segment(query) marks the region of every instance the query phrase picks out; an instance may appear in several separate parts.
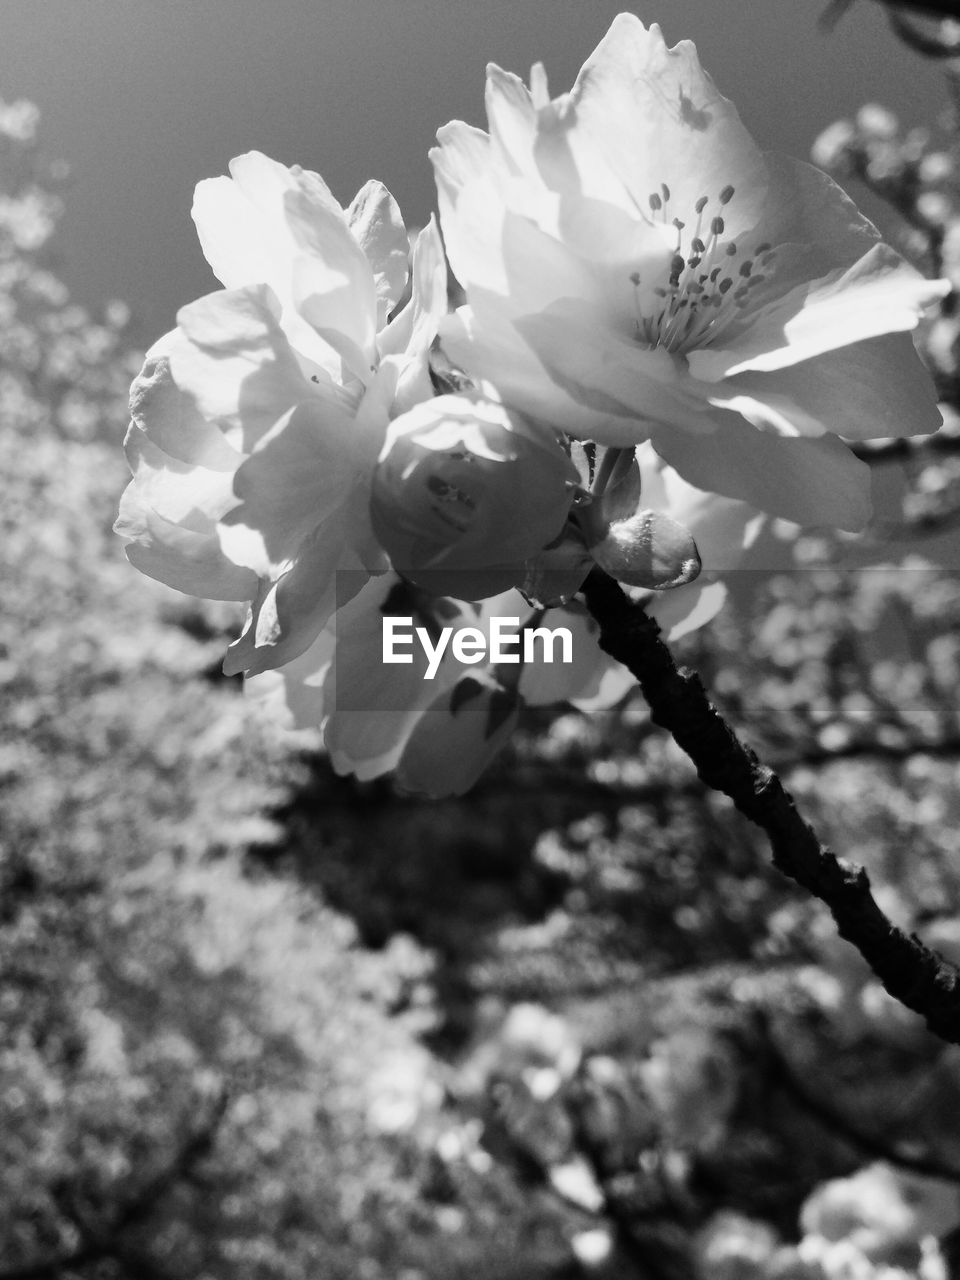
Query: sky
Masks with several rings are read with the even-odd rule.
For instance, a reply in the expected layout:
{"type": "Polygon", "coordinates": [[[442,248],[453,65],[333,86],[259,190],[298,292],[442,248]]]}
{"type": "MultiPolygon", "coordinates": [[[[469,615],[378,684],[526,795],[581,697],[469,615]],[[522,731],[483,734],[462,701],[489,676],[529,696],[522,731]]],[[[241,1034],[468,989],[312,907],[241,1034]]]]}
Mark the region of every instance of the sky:
{"type": "Polygon", "coordinates": [[[526,76],[533,61],[544,61],[554,94],[566,89],[618,10],[630,7],[645,22],[659,21],[669,42],[690,37],[721,90],[735,102],[759,145],[805,157],[818,131],[866,101],[883,101],[910,124],[930,119],[943,102],[936,76],[889,33],[879,3],[861,0],[829,36],[818,30],[817,18],[826,0],[551,0],[1,0],[0,98],[29,97],[41,108],[43,152],[69,162],[73,175],[59,241],[62,275],[80,302],[96,307],[114,296],[131,304],[138,338],[147,343],[174,324],[177,307],[218,286],[199,251],[189,210],[196,181],[225,172],[230,157],[251,149],[319,171],[344,204],[368,177],[380,178],[394,191],[409,225],[422,224],[435,204],[427,152],[437,128],[453,117],[483,125],[483,68],[489,59],[526,76]]]}

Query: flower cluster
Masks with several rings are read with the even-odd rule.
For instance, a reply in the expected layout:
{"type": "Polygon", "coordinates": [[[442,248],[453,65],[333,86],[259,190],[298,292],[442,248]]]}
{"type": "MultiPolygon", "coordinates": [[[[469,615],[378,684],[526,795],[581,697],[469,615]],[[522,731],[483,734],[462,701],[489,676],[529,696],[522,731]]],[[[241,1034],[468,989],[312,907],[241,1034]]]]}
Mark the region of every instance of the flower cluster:
{"type": "Polygon", "coordinates": [[[224,666],[301,727],[320,725],[336,768],[367,778],[394,768],[403,786],[437,795],[466,789],[508,736],[522,703],[570,700],[596,707],[622,694],[626,679],[605,658],[575,597],[588,572],[599,566],[645,600],[670,637],[709,621],[723,602],[722,574],[740,563],[768,515],[807,525],[859,530],[870,516],[868,471],[844,441],[934,432],[940,423],[934,392],[908,332],[949,286],[925,279],[884,243],[832,180],[812,167],[760,152],[699,64],[692,44],[667,47],[658,28],[620,15],[567,92],[551,99],[542,66],[532,69],[530,86],[492,65],[487,74],[488,133],[455,121],[441,129],[433,156],[444,242],[433,219],[412,244],[391,194],[370,181],[344,209],[318,175],[250,153],[198,188],[193,211],[204,254],[224,288],[181,309],[176,329],[157,342],[132,390],[127,454],[133,474],[117,521],[133,565],[177,589],[200,596],[250,602],[250,615],[224,666]],[[427,633],[450,622],[486,629],[501,614],[534,628],[544,616],[571,627],[577,653],[562,669],[528,657],[513,671],[493,661],[444,657],[434,681],[419,661],[384,667],[378,647],[386,617],[418,617],[427,633]],[[466,293],[466,305],[449,315],[445,252],[466,293]]]}

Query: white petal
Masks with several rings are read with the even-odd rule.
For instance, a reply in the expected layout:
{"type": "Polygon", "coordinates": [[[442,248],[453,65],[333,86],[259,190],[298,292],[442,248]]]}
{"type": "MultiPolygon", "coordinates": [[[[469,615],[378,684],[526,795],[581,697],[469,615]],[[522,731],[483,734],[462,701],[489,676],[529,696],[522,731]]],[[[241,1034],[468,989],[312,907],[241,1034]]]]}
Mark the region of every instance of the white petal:
{"type": "Polygon", "coordinates": [[[536,125],[536,113],[528,90],[519,77],[491,63],[487,68],[485,99],[492,149],[506,170],[519,174],[532,167],[532,156],[536,125]]]}
{"type": "Polygon", "coordinates": [[[542,418],[568,433],[592,436],[611,424],[622,426],[622,408],[618,405],[616,413],[601,413],[598,408],[589,412],[560,385],[545,375],[544,367],[531,348],[519,335],[497,299],[484,298],[480,300],[480,320],[475,308],[461,308],[441,324],[441,340],[444,351],[454,365],[468,370],[476,377],[494,382],[505,402],[533,416],[542,418]]]}
{"type": "Polygon", "coordinates": [[[115,531],[129,541],[125,548],[127,559],[142,573],[187,594],[209,599],[251,600],[257,589],[256,574],[230,562],[221,549],[215,533],[188,527],[165,519],[144,502],[136,482],[132,480],[122,496],[115,531]]]}
{"type": "Polygon", "coordinates": [[[202,181],[196,186],[192,213],[203,253],[215,275],[226,288],[232,289],[258,283],[269,283],[275,288],[287,288],[285,264],[289,261],[288,237],[283,237],[279,245],[262,215],[230,177],[219,177],[202,181]]]}
{"type": "Polygon", "coordinates": [[[647,438],[655,424],[669,423],[694,436],[712,432],[715,426],[706,403],[680,374],[673,358],[666,350],[649,350],[626,341],[616,332],[604,326],[605,316],[577,303],[559,303],[515,321],[515,327],[536,354],[553,381],[574,400],[603,419],[598,427],[585,412],[581,429],[575,434],[618,446],[636,444],[647,438]],[[621,424],[611,423],[611,417],[624,419],[621,424]]]}
{"type": "Polygon", "coordinates": [[[858,440],[928,434],[937,430],[942,422],[933,381],[920,360],[910,333],[893,333],[842,347],[794,365],[767,373],[746,372],[723,380],[711,402],[739,411],[751,421],[766,421],[789,434],[816,435],[829,431],[846,438],[858,440]]]}
{"type": "Polygon", "coordinates": [[[244,682],[244,695],[264,707],[273,718],[292,730],[319,729],[328,710],[324,693],[324,684],[332,662],[335,640],[332,631],[324,630],[303,654],[287,663],[280,670],[270,670],[247,678],[244,682]]]}
{"type": "Polygon", "coordinates": [[[275,582],[264,582],[255,602],[251,619],[242,636],[230,647],[223,667],[228,675],[242,671],[252,674],[281,666],[299,656],[311,645],[337,608],[359,591],[370,574],[354,548],[352,524],[357,515],[352,508],[352,495],[348,495],[343,510],[334,512],[302,541],[293,566],[275,582]]]}
{"type": "Polygon", "coordinates": [[[448,664],[442,663],[434,681],[425,680],[427,661],[422,647],[412,644],[409,664],[383,664],[383,614],[380,609],[399,580],[391,573],[372,581],[354,600],[338,610],[334,623],[337,649],[325,690],[329,715],[325,730],[325,743],[338,773],[353,773],[363,781],[394,769],[420,714],[449,685],[448,664]]]}
{"type": "Polygon", "coordinates": [[[378,312],[376,329],[382,329],[389,313],[397,304],[405,289],[409,270],[409,241],[399,208],[394,198],[382,183],[371,180],[357,193],[347,213],[349,227],[373,270],[378,312]]]}
{"type": "Polygon", "coordinates": [[[879,243],[847,270],[836,270],[822,280],[800,285],[753,313],[746,312],[744,327],[732,339],[724,334],[717,346],[692,351],[687,355],[692,376],[711,382],[748,370],[771,371],[792,365],[834,349],[884,334],[914,329],[924,309],[950,291],[949,281],[928,281],[888,246],[879,243]]]}
{"type": "Polygon", "coordinates": [[[693,486],[744,501],[764,511],[807,526],[826,526],[855,531],[863,528],[870,516],[870,469],[835,436],[785,438],[769,431],[758,430],[735,415],[718,411],[718,429],[710,436],[694,437],[684,432],[664,430],[655,434],[652,441],[660,454],[693,486]]]}
{"type": "Polygon", "coordinates": [[[350,453],[352,418],[342,410],[334,417],[327,406],[307,401],[288,412],[259,440],[253,452],[238,469],[233,480],[234,504],[223,520],[225,526],[242,526],[261,535],[266,562],[252,564],[259,574],[272,576],[277,566],[295,556],[302,540],[342,503],[344,491],[352,481],[352,461],[350,453]]]}
{"type": "Polygon", "coordinates": [[[657,621],[667,642],[675,641],[712,621],[726,602],[728,594],[727,588],[722,582],[698,581],[668,592],[655,593],[647,603],[645,611],[657,621]]]}
{"type": "Polygon", "coordinates": [[[132,384],[130,394],[130,411],[133,424],[170,457],[185,463],[217,470],[233,472],[242,460],[242,455],[230,446],[220,429],[199,413],[193,400],[176,385],[171,368],[171,352],[184,344],[185,338],[178,329],[163,338],[148,351],[142,370],[132,384]]]}
{"type": "Polygon", "coordinates": [[[334,329],[348,336],[372,363],[377,325],[377,300],[372,268],[360,246],[350,233],[344,213],[327,208],[308,191],[299,188],[286,193],[283,210],[300,253],[293,263],[293,297],[297,309],[313,327],[334,329]]]}
{"type": "Polygon", "coordinates": [[[661,183],[667,183],[670,193],[669,213],[687,221],[699,197],[708,196],[707,218],[721,210],[717,200],[724,187],[733,186],[736,193],[722,211],[731,236],[757,225],[767,185],[766,168],[762,156],[742,124],[734,106],[722,96],[700,66],[694,46],[687,40],[668,50],[656,23],[646,30],[635,15],[623,13],[616,17],[604,38],[581,70],[572,94],[579,131],[587,144],[596,148],[630,193],[638,211],[650,216],[649,195],[661,193],[661,183]]]}
{"type": "Polygon", "coordinates": [[[599,668],[606,668],[608,660],[599,647],[597,640],[599,632],[598,624],[579,606],[548,610],[540,626],[550,629],[561,627],[568,629],[572,637],[572,663],[543,662],[544,651],[538,643],[535,650],[539,660],[524,664],[519,683],[519,691],[527,704],[533,706],[549,705],[565,701],[575,701],[580,695],[587,695],[599,682],[599,668]]]}
{"type": "Polygon", "coordinates": [[[178,386],[191,395],[205,417],[222,422],[233,431],[238,446],[248,453],[257,441],[291,406],[320,392],[305,377],[279,323],[279,303],[269,287],[259,287],[214,293],[185,307],[178,313],[178,324],[188,340],[171,353],[171,369],[178,386]]]}
{"type": "Polygon", "coordinates": [[[471,676],[431,703],[416,723],[405,745],[396,773],[397,784],[405,790],[432,798],[462,795],[470,789],[507,742],[517,724],[520,704],[516,696],[491,681],[471,676]]]}

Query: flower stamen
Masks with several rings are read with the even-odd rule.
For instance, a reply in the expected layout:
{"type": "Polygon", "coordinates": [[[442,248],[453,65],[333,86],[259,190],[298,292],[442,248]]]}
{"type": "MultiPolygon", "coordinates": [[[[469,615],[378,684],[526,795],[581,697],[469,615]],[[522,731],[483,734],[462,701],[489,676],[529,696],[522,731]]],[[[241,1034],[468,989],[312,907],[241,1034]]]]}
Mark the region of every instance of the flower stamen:
{"type": "MultiPolygon", "coordinates": [[[[706,215],[712,197],[703,195],[693,204],[697,219],[689,239],[685,239],[686,224],[679,216],[668,219],[678,237],[666,271],[666,282],[644,286],[638,271],[629,276],[633,288],[637,339],[649,347],[682,352],[713,339],[750,300],[752,289],[766,281],[765,271],[773,261],[774,251],[769,243],[761,243],[740,262],[736,272],[726,273],[723,263],[741,253],[736,240],[724,241],[726,222],[722,214],[706,215]]],[[[670,187],[661,182],[659,192],[651,192],[648,199],[652,212],[661,212],[664,224],[668,223],[667,206],[671,198],[670,187]]],[[[735,187],[726,184],[715,198],[714,208],[728,206],[735,196],[735,187]]]]}

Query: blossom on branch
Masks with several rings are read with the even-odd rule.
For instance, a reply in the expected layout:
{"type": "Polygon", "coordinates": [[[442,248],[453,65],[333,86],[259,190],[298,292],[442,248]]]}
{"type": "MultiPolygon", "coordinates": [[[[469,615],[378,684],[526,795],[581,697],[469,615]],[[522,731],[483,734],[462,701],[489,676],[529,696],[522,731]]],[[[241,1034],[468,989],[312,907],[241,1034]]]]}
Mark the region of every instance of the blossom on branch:
{"type": "Polygon", "coordinates": [[[801,524],[861,529],[869,517],[868,470],[842,441],[934,432],[941,423],[931,382],[909,336],[925,307],[948,292],[947,282],[926,280],[887,245],[830,178],[808,165],[759,150],[702,68],[689,41],[668,49],[658,28],[622,13],[582,69],[571,92],[551,99],[542,66],[533,68],[530,87],[492,64],[487,71],[488,134],[457,121],[440,129],[434,161],[446,250],[469,303],[442,327],[444,349],[469,374],[494,380],[504,402],[578,437],[620,447],[647,441],[687,482],[801,524]]]}
{"type": "Polygon", "coordinates": [[[419,235],[412,254],[412,297],[395,315],[408,280],[409,242],[398,208],[386,188],[371,181],[344,211],[318,176],[252,152],[231,162],[231,177],[199,183],[193,210],[205,255],[225,288],[181,309],[177,328],[153,347],[131,393],[132,420],[125,447],[134,478],[123,497],[117,528],[136,567],[178,589],[205,597],[253,601],[250,622],[228,653],[226,672],[258,672],[292,661],[312,644],[337,606],[337,572],[345,570],[357,591],[369,573],[389,567],[370,525],[368,492],[390,419],[433,394],[428,371],[428,351],[447,307],[444,256],[433,222],[419,235]]]}
{"type": "Polygon", "coordinates": [[[538,661],[518,661],[520,647],[508,663],[460,661],[451,647],[445,649],[431,679],[425,649],[412,646],[408,662],[387,666],[382,663],[383,617],[405,615],[426,629],[438,645],[441,628],[474,628],[489,639],[493,619],[517,618],[519,635],[525,627],[539,626],[541,615],[514,589],[474,605],[426,592],[391,572],[372,579],[333,616],[311,647],[291,663],[248,679],[247,691],[272,718],[292,730],[322,730],[324,744],[338,773],[353,774],[363,782],[393,770],[401,788],[434,798],[466,792],[509,739],[522,707],[569,703],[589,713],[614,705],[633,684],[632,676],[598,648],[598,628],[580,604],[548,612],[549,626],[565,626],[571,633],[572,663],[550,662],[538,650],[538,661]]]}
{"type": "Polygon", "coordinates": [[[543,424],[505,410],[490,387],[476,392],[439,396],[404,415],[390,425],[373,481],[371,509],[374,529],[396,570],[434,593],[472,600],[493,596],[525,580],[526,563],[559,535],[569,514],[578,474],[557,435],[543,424]]]}

